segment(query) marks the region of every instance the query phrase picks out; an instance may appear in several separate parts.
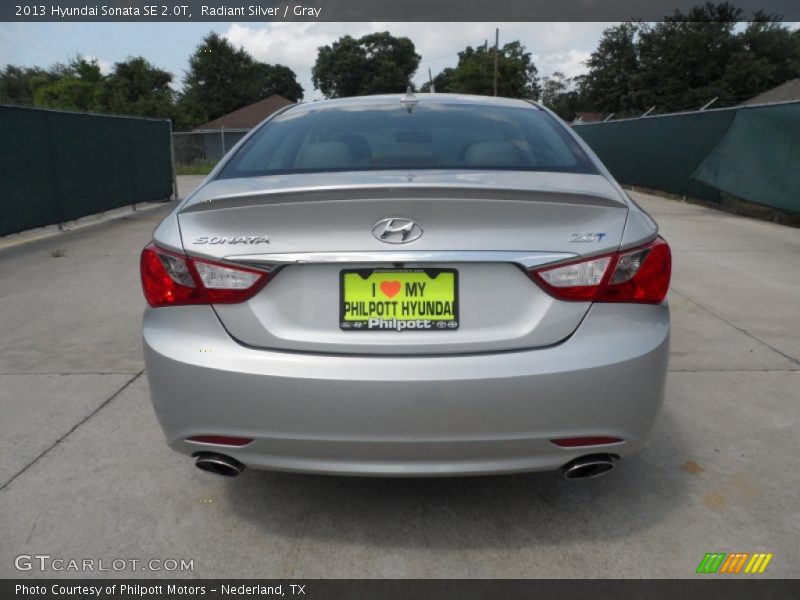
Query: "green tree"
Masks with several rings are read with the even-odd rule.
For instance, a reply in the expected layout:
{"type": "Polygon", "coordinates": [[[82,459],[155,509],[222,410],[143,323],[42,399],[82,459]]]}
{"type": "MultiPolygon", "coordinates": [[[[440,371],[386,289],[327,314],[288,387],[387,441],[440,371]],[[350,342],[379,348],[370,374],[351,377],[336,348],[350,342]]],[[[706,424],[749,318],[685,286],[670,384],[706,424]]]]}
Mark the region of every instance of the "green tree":
{"type": "Polygon", "coordinates": [[[173,78],[172,74],[154,66],[142,57],[134,57],[115,64],[113,73],[106,80],[105,104],[108,112],[153,117],[170,117],[173,112],[174,93],[170,86],[173,78]]]}
{"type": "Polygon", "coordinates": [[[29,68],[7,65],[0,73],[0,102],[25,105],[32,105],[34,101],[34,93],[37,88],[48,83],[52,83],[55,79],[54,75],[43,69],[36,67],[29,68]]]}
{"type": "Polygon", "coordinates": [[[677,11],[662,22],[642,29],[638,43],[639,69],[633,104],[637,110],[644,110],[653,105],[673,110],[697,108],[714,97],[719,97],[721,105],[735,103],[736,98],[725,84],[724,76],[729,62],[742,49],[740,41],[734,31],[735,25],[742,17],[742,11],[727,3],[709,4],[692,8],[686,15],[677,11]]]}
{"type": "Polygon", "coordinates": [[[572,79],[566,77],[563,73],[556,71],[551,76],[542,78],[542,88],[541,101],[568,123],[576,117],[576,113],[578,109],[579,95],[573,88],[574,83],[572,79]]]}
{"type": "Polygon", "coordinates": [[[597,49],[585,64],[590,68],[579,86],[581,100],[587,102],[593,110],[620,115],[638,114],[655,105],[661,113],[696,108],[716,97],[718,106],[733,105],[793,78],[800,77],[800,35],[781,24],[779,17],[758,12],[751,17],[746,28],[741,29],[736,26],[745,19],[743,12],[730,3],[708,3],[690,9],[687,13],[676,11],[657,24],[627,23],[605,30],[597,49]]]}
{"type": "Polygon", "coordinates": [[[181,99],[182,107],[187,116],[197,124],[213,119],[249,104],[257,93],[258,81],[256,74],[258,68],[255,60],[242,48],[237,49],[226,39],[211,31],[203,40],[189,60],[189,68],[184,81],[184,89],[181,99]]]}
{"type": "Polygon", "coordinates": [[[78,56],[66,63],[56,63],[46,70],[38,67],[28,68],[8,65],[0,73],[0,101],[50,108],[79,111],[180,119],[181,115],[175,104],[175,93],[170,86],[173,79],[172,74],[156,67],[142,57],[132,57],[115,64],[111,74],[105,75],[101,72],[98,62],[78,56]]]}
{"type": "MultiPolygon", "coordinates": [[[[433,78],[433,87],[435,92],[442,93],[454,93],[453,80],[455,69],[447,67],[433,78]]],[[[421,92],[431,92],[431,82],[425,82],[420,89],[421,92]]]]}
{"type": "Polygon", "coordinates": [[[264,97],[277,94],[295,102],[300,101],[303,97],[303,87],[297,82],[295,72],[290,68],[286,66],[278,64],[273,65],[261,63],[261,67],[263,71],[262,75],[264,83],[260,93],[264,97]]]}
{"type": "Polygon", "coordinates": [[[406,37],[395,38],[388,31],[366,35],[356,40],[348,34],[331,44],[319,48],[316,62],[312,70],[313,85],[329,98],[386,93],[403,93],[411,83],[411,78],[416,71],[421,57],[415,51],[414,44],[406,37]]]}
{"type": "Polygon", "coordinates": [[[216,118],[278,92],[293,101],[302,98],[303,90],[296,81],[294,72],[287,67],[260,63],[242,48],[236,48],[226,39],[213,32],[206,35],[189,60],[189,68],[184,81],[185,86],[178,109],[183,123],[194,125],[216,118]]]}
{"type": "Polygon", "coordinates": [[[780,23],[779,17],[757,14],[755,18],[739,36],[741,44],[739,51],[731,59],[726,68],[724,79],[724,83],[734,96],[740,99],[751,97],[796,77],[800,76],[800,30],[792,32],[780,23]]]}
{"type": "Polygon", "coordinates": [[[555,104],[561,95],[567,92],[572,83],[571,79],[567,78],[563,73],[556,71],[551,76],[542,78],[542,86],[541,101],[546,105],[551,106],[555,104]]]}
{"type": "Polygon", "coordinates": [[[642,27],[640,23],[629,22],[605,29],[597,48],[586,62],[589,71],[582,79],[579,85],[580,93],[595,110],[606,113],[628,111],[637,106],[636,93],[636,84],[639,74],[639,67],[637,37],[642,27]]]}
{"type": "MultiPolygon", "coordinates": [[[[458,53],[459,58],[457,66],[452,69],[447,69],[438,75],[434,81],[436,92],[447,92],[486,95],[494,95],[494,71],[495,49],[487,44],[475,48],[469,47],[458,53]]],[[[541,92],[537,69],[533,63],[531,55],[518,40],[506,44],[499,49],[497,54],[498,76],[498,95],[503,97],[538,99],[541,92]]]]}
{"type": "Polygon", "coordinates": [[[104,112],[106,108],[104,102],[104,92],[105,78],[102,74],[97,59],[87,60],[79,55],[66,65],[56,64],[50,70],[52,81],[36,87],[33,92],[35,105],[43,107],[92,112],[104,112]]]}

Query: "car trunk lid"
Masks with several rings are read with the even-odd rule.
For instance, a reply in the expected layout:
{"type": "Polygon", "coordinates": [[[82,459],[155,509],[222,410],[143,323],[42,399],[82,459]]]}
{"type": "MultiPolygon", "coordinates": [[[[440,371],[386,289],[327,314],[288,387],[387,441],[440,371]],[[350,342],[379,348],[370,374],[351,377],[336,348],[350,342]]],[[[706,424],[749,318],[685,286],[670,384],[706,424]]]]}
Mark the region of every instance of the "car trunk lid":
{"type": "MultiPolygon", "coordinates": [[[[199,190],[180,211],[179,220],[185,249],[191,255],[276,270],[273,281],[245,303],[214,306],[220,319],[233,337],[253,347],[325,353],[430,354],[498,351],[547,346],[563,340],[576,329],[588,309],[589,303],[558,301],[529,279],[523,267],[615,250],[620,244],[628,207],[614,187],[602,176],[555,173],[508,172],[396,173],[383,172],[271,177],[211,182],[199,190]],[[458,326],[425,330],[361,330],[342,326],[342,271],[361,271],[365,280],[374,269],[383,270],[374,281],[393,284],[406,281],[398,273],[426,270],[432,273],[455,272],[458,326]],[[388,244],[372,234],[376,223],[387,218],[410,219],[420,227],[422,235],[407,244],[388,244]]],[[[377,297],[390,301],[377,287],[377,297]]]]}

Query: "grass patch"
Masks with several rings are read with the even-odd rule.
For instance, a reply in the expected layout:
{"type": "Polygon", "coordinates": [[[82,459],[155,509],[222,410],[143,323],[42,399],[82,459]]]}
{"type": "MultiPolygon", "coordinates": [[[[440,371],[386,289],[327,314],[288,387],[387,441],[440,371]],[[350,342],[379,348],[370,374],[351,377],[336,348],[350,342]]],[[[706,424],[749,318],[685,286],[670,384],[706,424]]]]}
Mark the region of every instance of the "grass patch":
{"type": "Polygon", "coordinates": [[[187,165],[176,165],[176,175],[207,175],[217,163],[204,162],[187,165]]]}

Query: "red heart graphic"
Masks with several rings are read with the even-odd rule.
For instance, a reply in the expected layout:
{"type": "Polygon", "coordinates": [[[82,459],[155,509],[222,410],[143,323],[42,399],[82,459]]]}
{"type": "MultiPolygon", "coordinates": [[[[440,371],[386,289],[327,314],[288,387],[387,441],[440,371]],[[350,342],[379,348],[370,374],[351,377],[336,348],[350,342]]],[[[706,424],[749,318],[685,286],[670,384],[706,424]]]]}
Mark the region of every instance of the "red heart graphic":
{"type": "Polygon", "coordinates": [[[383,294],[390,298],[394,297],[401,289],[401,281],[381,281],[380,288],[383,294]]]}

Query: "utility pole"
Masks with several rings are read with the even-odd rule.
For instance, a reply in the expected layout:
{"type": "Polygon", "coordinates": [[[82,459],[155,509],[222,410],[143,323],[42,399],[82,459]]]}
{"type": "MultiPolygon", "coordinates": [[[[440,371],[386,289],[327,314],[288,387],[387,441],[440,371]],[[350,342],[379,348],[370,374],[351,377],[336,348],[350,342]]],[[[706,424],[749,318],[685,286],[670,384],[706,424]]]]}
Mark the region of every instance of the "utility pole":
{"type": "Polygon", "coordinates": [[[493,85],[494,96],[498,96],[498,61],[499,39],[499,28],[496,28],[496,39],[494,53],[493,85]]]}
{"type": "Polygon", "coordinates": [[[433,93],[435,92],[434,85],[432,80],[432,76],[430,67],[428,68],[429,80],[429,90],[432,94],[433,93]]]}

